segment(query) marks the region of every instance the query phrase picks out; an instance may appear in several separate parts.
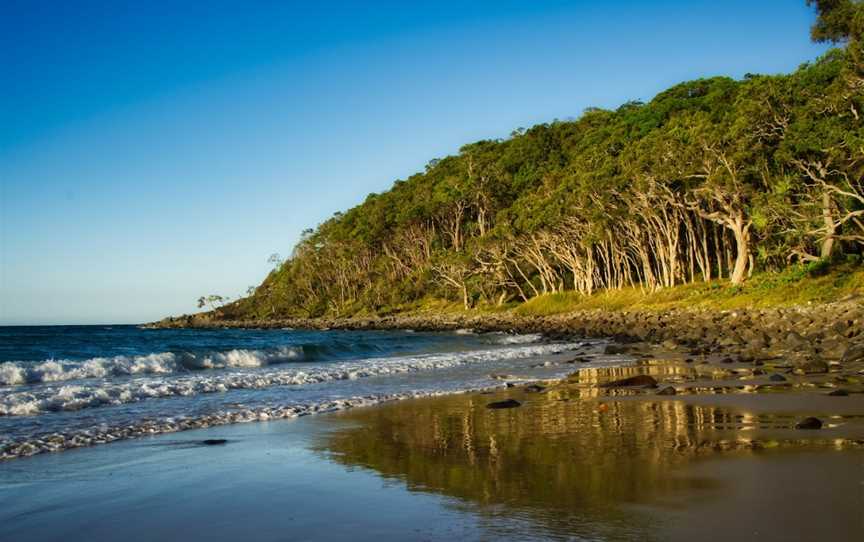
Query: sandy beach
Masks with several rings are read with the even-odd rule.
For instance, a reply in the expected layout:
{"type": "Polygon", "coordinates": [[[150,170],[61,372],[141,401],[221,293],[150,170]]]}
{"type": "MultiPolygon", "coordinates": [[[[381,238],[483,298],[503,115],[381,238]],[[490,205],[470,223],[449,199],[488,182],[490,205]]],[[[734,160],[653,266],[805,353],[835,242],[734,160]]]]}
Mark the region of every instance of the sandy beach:
{"type": "Polygon", "coordinates": [[[341,540],[498,540],[629,540],[738,539],[747,540],[859,540],[864,531],[864,398],[856,377],[837,373],[772,377],[785,371],[769,367],[763,375],[746,374],[753,367],[708,363],[693,365],[671,355],[616,368],[583,368],[565,381],[528,385],[522,382],[494,391],[408,400],[291,420],[217,427],[15,460],[0,468],[0,538],[7,540],[67,540],[70,535],[89,540],[148,540],[193,535],[198,539],[233,540],[253,534],[256,540],[341,540]],[[660,388],[610,384],[637,375],[652,375],[660,388]],[[810,430],[795,427],[808,417],[818,417],[824,427],[810,430]],[[488,408],[506,400],[512,408],[488,408]],[[827,395],[841,388],[849,395],[827,395]],[[206,445],[212,439],[225,439],[225,443],[206,445]]]}

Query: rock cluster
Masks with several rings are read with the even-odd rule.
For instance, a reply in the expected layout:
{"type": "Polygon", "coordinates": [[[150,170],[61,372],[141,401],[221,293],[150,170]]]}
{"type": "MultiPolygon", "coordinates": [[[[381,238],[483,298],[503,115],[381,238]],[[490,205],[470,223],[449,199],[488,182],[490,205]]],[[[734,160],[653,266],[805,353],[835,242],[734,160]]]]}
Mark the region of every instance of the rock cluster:
{"type": "Polygon", "coordinates": [[[376,329],[452,330],[468,328],[478,331],[500,331],[544,334],[554,337],[566,335],[614,338],[618,344],[637,341],[663,344],[664,348],[685,350],[694,355],[721,354],[758,365],[767,360],[783,358],[794,363],[799,374],[827,373],[829,363],[864,362],[864,306],[856,300],[802,307],[719,311],[702,309],[657,311],[641,310],[606,311],[602,310],[580,311],[546,317],[525,317],[510,313],[479,315],[422,314],[340,319],[336,318],[232,321],[211,319],[208,315],[185,316],[167,319],[151,325],[155,327],[235,327],[245,328],[376,329]]]}

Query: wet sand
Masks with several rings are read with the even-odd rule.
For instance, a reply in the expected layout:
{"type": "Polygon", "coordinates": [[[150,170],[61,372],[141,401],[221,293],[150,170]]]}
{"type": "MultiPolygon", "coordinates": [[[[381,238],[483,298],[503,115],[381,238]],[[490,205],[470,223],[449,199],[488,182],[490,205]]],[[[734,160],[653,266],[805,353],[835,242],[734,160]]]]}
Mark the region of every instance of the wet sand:
{"type": "Polygon", "coordinates": [[[669,540],[717,539],[762,540],[861,540],[864,535],[864,399],[855,366],[825,374],[798,376],[771,365],[755,376],[752,365],[687,362],[674,358],[645,360],[628,368],[592,369],[589,363],[567,381],[531,388],[520,385],[499,391],[410,400],[295,420],[228,426],[22,459],[0,464],[0,540],[143,540],[188,538],[214,540],[669,540]],[[601,387],[612,380],[647,374],[657,379],[660,388],[601,387]],[[795,425],[810,415],[824,421],[822,430],[795,429],[795,425]],[[509,399],[520,402],[517,408],[489,409],[487,404],[509,399]],[[656,395],[667,384],[676,387],[677,396],[656,395]],[[203,439],[227,438],[225,445],[204,446],[203,439]],[[827,396],[842,385],[851,395],[827,396]],[[784,374],[784,381],[770,380],[774,373],[784,374]]]}

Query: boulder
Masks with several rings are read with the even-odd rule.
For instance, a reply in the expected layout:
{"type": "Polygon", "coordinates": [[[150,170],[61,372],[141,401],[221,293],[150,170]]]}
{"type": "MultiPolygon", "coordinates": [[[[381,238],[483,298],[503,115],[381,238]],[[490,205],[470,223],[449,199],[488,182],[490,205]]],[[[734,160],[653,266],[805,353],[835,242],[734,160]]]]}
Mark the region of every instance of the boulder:
{"type": "Polygon", "coordinates": [[[672,386],[667,386],[660,390],[657,394],[657,395],[666,396],[672,396],[677,395],[677,389],[672,386]]]}

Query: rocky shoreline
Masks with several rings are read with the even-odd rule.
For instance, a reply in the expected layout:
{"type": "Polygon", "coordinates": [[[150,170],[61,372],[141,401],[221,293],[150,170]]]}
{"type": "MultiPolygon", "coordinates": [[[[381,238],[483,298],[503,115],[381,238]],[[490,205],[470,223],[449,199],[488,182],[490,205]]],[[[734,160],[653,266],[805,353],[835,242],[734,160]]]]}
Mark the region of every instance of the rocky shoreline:
{"type": "Polygon", "coordinates": [[[143,326],[150,328],[237,328],[266,329],[283,328],[357,330],[411,329],[421,331],[447,331],[469,329],[479,332],[495,331],[544,334],[550,337],[570,336],[611,338],[617,343],[643,343],[662,344],[666,349],[684,352],[694,357],[720,356],[728,360],[762,365],[765,361],[782,359],[792,364],[796,370],[811,373],[827,372],[829,364],[864,361],[864,305],[856,300],[802,307],[724,311],[676,309],[662,312],[639,310],[606,311],[602,310],[581,311],[551,316],[527,317],[512,313],[484,314],[412,314],[378,317],[252,320],[233,320],[215,319],[209,314],[174,317],[143,326]]]}

